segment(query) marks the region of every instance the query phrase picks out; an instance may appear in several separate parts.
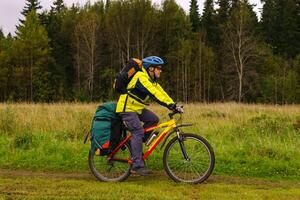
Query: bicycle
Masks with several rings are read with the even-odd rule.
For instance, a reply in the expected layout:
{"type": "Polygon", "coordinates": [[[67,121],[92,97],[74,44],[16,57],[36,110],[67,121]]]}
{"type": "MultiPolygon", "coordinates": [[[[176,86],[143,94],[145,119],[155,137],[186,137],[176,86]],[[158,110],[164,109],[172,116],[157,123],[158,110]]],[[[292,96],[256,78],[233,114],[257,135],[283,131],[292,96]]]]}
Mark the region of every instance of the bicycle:
{"type": "MultiPolygon", "coordinates": [[[[161,148],[162,149],[171,135],[175,133],[177,135],[169,141],[164,150],[163,157],[163,163],[164,169],[169,177],[176,182],[192,183],[194,184],[203,182],[210,176],[214,168],[215,161],[215,157],[213,149],[206,139],[198,135],[190,133],[184,133],[180,131],[180,127],[192,126],[192,124],[181,124],[177,125],[176,121],[173,116],[176,114],[180,114],[180,121],[182,118],[182,113],[174,112],[169,113],[170,120],[144,130],[145,134],[159,128],[166,128],[158,134],[152,141],[147,141],[148,148],[143,155],[145,161],[164,138],[161,148]]],[[[131,159],[131,153],[130,142],[131,134],[130,132],[124,136],[124,137],[116,148],[106,156],[96,156],[94,152],[90,151],[88,159],[89,167],[94,176],[99,180],[108,182],[123,181],[129,177],[132,162],[131,159]]],[[[151,140],[151,135],[148,139],[151,140]]]]}

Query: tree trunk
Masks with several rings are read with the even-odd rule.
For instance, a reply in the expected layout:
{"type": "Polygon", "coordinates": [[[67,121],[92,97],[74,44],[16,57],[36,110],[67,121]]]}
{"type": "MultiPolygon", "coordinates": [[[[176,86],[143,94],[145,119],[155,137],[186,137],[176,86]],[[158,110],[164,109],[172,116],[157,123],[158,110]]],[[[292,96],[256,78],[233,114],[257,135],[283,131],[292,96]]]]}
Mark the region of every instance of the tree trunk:
{"type": "Polygon", "coordinates": [[[198,81],[199,87],[199,101],[202,101],[202,40],[200,37],[199,54],[199,68],[198,66],[199,70],[198,68],[199,72],[198,70],[199,76],[199,83],[198,81]]]}
{"type": "Polygon", "coordinates": [[[33,102],[33,59],[32,50],[30,50],[30,102],[33,102]]]}

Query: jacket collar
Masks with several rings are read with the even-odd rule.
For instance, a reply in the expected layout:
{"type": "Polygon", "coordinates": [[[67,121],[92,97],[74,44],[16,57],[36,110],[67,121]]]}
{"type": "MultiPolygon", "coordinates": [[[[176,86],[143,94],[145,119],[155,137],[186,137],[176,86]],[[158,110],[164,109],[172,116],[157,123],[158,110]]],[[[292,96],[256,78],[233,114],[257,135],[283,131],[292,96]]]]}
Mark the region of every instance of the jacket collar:
{"type": "Polygon", "coordinates": [[[157,82],[155,77],[153,80],[147,70],[143,67],[142,68],[143,72],[146,74],[147,74],[148,77],[150,81],[151,79],[151,82],[156,83],[157,82]]]}

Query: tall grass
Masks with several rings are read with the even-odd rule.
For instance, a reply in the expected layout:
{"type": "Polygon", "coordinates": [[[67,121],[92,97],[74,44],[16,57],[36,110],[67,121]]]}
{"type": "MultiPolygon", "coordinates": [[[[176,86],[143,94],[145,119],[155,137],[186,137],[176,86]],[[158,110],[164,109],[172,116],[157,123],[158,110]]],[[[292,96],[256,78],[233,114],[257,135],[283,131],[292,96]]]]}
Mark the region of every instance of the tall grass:
{"type": "MultiPolygon", "coordinates": [[[[193,127],[182,128],[183,132],[191,132],[204,136],[211,144],[215,150],[216,160],[215,174],[224,174],[238,176],[266,177],[280,179],[300,179],[300,173],[300,124],[300,106],[296,105],[286,106],[254,105],[229,103],[225,104],[191,104],[185,105],[185,113],[182,121],[194,123],[193,127]]],[[[0,168],[25,168],[35,170],[87,171],[87,156],[89,145],[83,145],[84,136],[90,128],[91,120],[98,104],[77,104],[0,104],[0,168]]],[[[163,151],[157,149],[149,158],[147,165],[154,169],[162,169],[162,157],[163,151]]],[[[167,120],[167,110],[159,106],[150,106],[152,110],[159,115],[162,121],[167,120]]]]}

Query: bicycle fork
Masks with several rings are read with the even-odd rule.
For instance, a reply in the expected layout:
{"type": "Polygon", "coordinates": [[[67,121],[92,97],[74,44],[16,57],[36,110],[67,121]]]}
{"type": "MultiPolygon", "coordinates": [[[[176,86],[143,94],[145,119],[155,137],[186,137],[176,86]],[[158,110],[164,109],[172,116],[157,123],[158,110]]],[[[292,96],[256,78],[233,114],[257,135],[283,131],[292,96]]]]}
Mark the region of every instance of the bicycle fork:
{"type": "Polygon", "coordinates": [[[184,138],[177,129],[176,133],[178,138],[178,140],[181,150],[183,156],[186,161],[190,161],[190,158],[188,157],[184,143],[184,138]]]}

